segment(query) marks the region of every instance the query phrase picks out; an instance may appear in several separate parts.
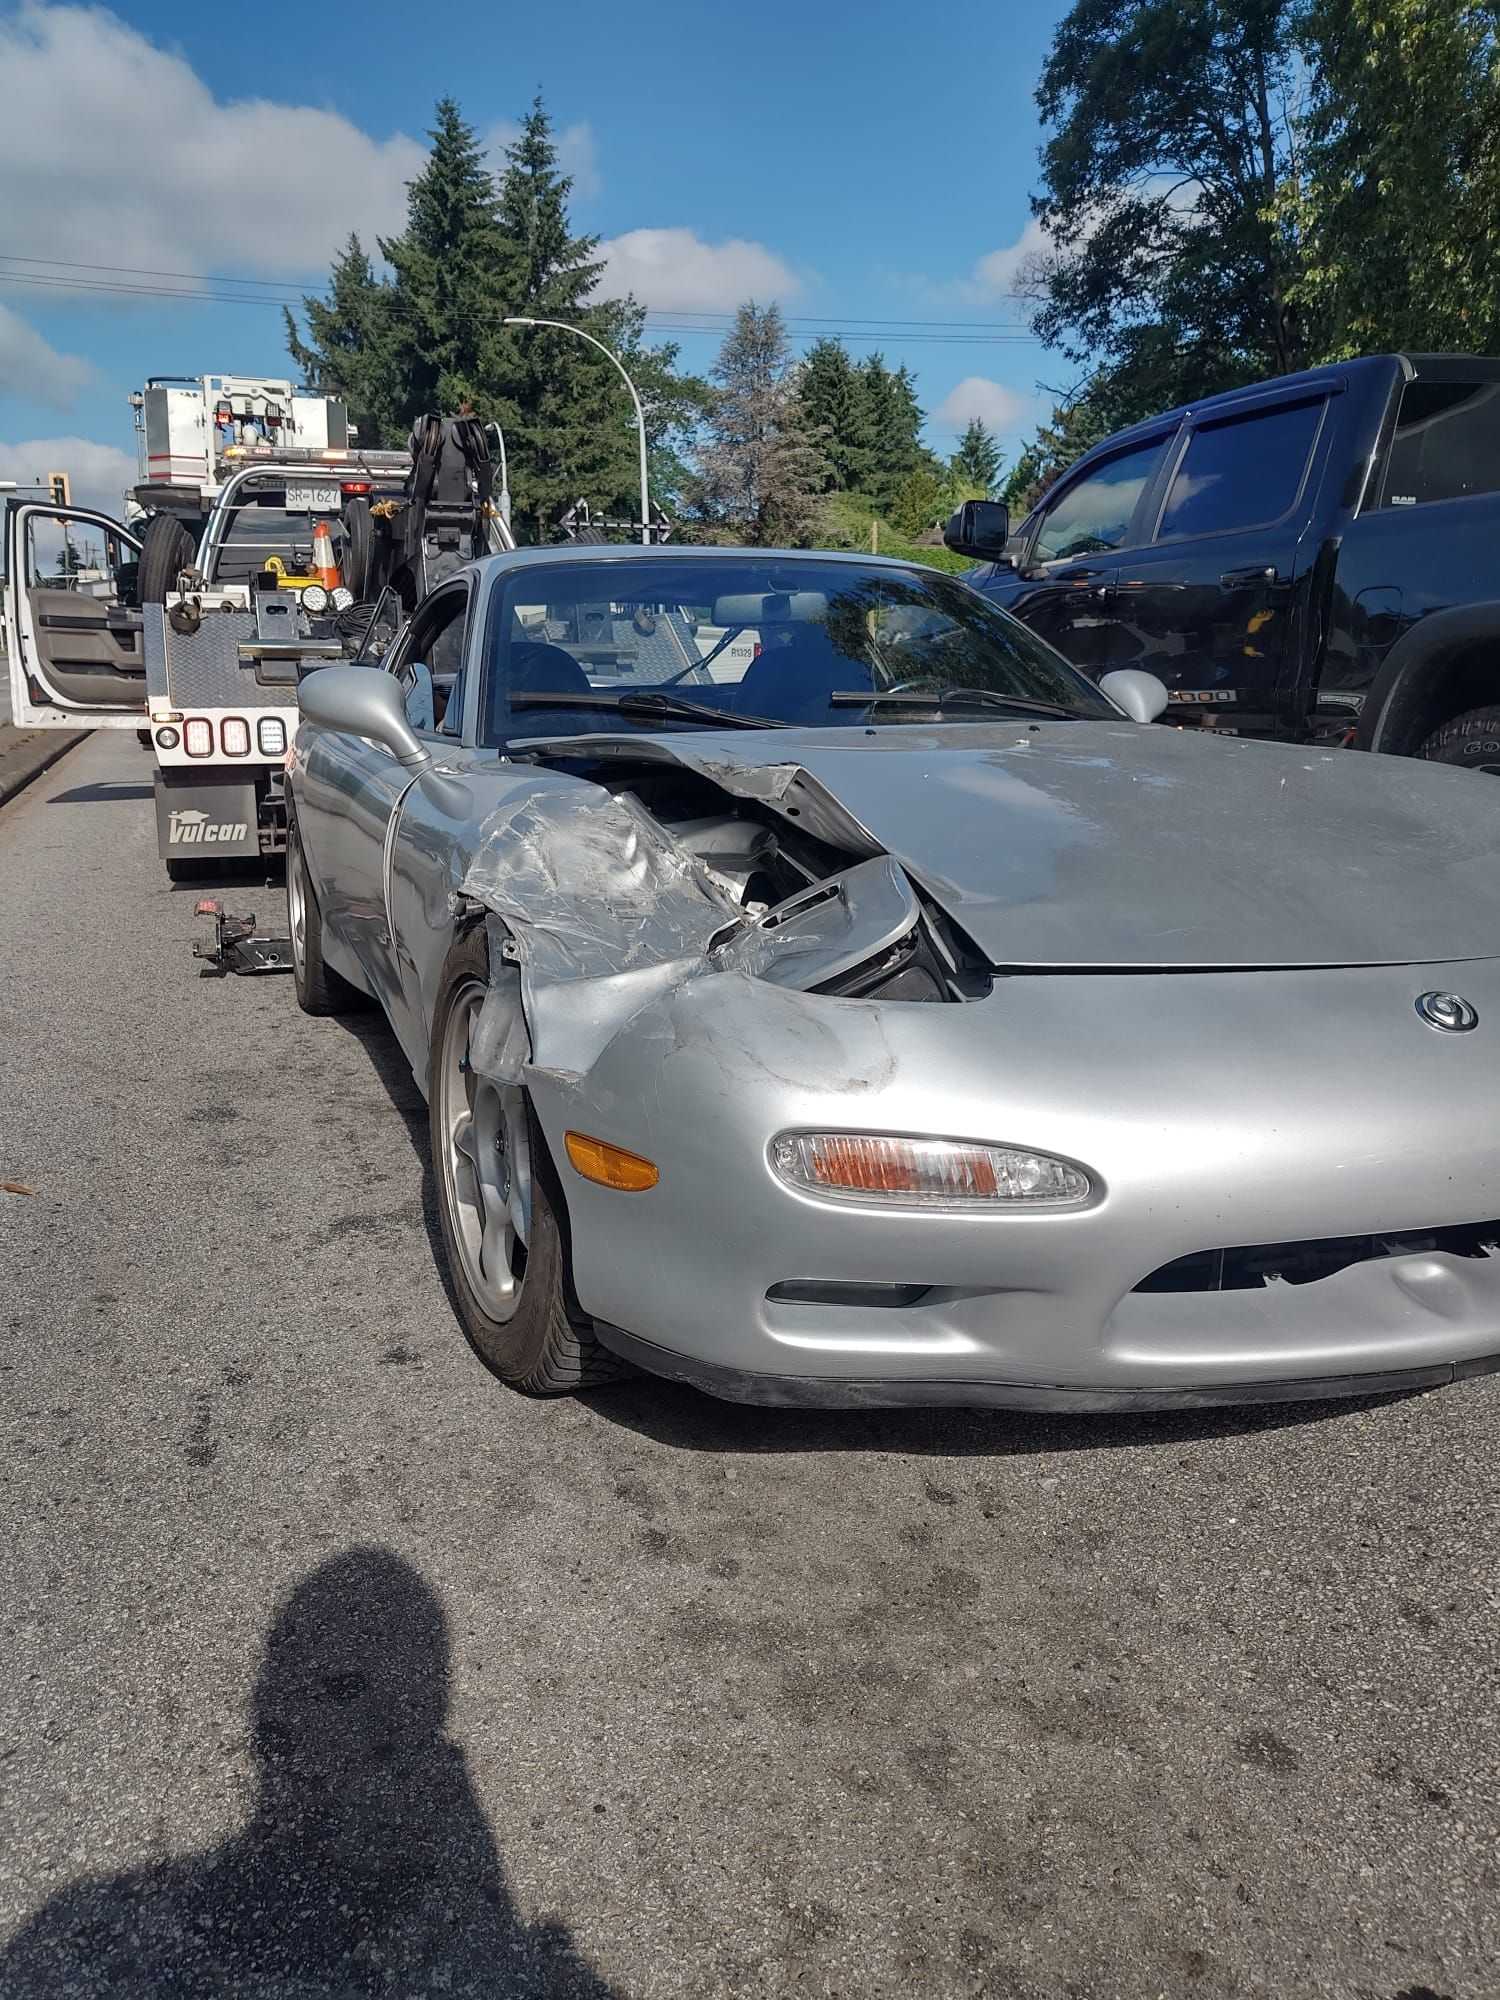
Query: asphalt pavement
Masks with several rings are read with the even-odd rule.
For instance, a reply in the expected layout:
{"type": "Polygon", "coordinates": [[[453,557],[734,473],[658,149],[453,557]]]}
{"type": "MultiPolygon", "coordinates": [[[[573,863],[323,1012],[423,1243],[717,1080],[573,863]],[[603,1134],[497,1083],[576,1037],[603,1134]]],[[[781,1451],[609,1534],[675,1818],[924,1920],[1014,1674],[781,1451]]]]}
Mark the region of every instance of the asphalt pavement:
{"type": "MultiPolygon", "coordinates": [[[[1129,1418],[753,1412],[640,1379],[580,1401],[528,1402],[495,1384],[462,1341],[437,1269],[421,1100],[377,1019],[313,1022],[297,1013],[289,978],[204,980],[191,957],[193,891],[169,888],[155,855],[147,757],[131,735],[95,734],[0,812],[0,1183],[1,1412],[0,1994],[944,1995],[1485,1997],[1500,1991],[1500,1564],[1497,1555],[1500,1378],[1382,1403],[1129,1418]]],[[[280,927],[280,891],[244,878],[214,891],[280,927]]]]}

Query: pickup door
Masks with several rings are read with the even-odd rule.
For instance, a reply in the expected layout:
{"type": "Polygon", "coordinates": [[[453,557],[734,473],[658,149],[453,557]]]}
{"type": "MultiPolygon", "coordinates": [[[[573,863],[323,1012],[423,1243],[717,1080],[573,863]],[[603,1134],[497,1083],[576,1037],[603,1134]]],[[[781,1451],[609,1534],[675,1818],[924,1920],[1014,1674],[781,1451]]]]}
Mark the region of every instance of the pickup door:
{"type": "Polygon", "coordinates": [[[996,568],[979,584],[986,594],[1017,616],[1080,669],[1096,678],[1112,668],[1138,664],[1127,636],[1120,633],[1115,620],[1115,589],[1120,563],[1138,550],[1159,508],[1161,471],[1177,431],[1171,424],[1160,433],[1137,440],[1117,451],[1090,459],[1059,483],[1025,525],[1017,569],[996,568]]]}
{"type": "Polygon", "coordinates": [[[1161,499],[1160,517],[1144,546],[1124,554],[1115,574],[1110,614],[1133,664],[1156,674],[1167,687],[1179,717],[1194,714],[1260,733],[1289,707],[1288,671],[1295,668],[1296,611],[1313,550],[1307,525],[1326,450],[1328,397],[1304,395],[1300,400],[1273,399],[1227,418],[1190,425],[1182,438],[1161,499]]]}
{"type": "Polygon", "coordinates": [[[4,627],[8,652],[12,719],[18,727],[140,727],[147,707],[141,616],[136,589],[140,544],[115,519],[87,510],[11,501],[5,516],[5,572],[12,584],[6,595],[4,627]]]}

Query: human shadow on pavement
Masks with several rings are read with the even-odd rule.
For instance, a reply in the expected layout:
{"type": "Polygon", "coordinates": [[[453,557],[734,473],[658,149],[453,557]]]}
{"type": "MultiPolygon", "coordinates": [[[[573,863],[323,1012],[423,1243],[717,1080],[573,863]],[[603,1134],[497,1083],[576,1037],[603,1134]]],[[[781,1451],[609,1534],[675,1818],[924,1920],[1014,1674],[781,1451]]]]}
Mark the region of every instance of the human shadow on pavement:
{"type": "Polygon", "coordinates": [[[358,1547],[331,1558],[291,1591],[272,1624],[253,1697],[252,1726],[259,1795],[247,1826],[212,1850],[78,1883],[55,1896],[24,1926],[0,1959],[0,1995],[9,2000],[95,1995],[115,2000],[177,1999],[303,2000],[303,1996],[430,1993],[512,2000],[607,2000],[612,1989],[590,1970],[561,1926],[525,1924],[511,1902],[497,1845],[468,1779],[463,1752],[443,1733],[450,1689],[447,1623],[436,1596],[412,1567],[387,1549],[358,1547]]]}

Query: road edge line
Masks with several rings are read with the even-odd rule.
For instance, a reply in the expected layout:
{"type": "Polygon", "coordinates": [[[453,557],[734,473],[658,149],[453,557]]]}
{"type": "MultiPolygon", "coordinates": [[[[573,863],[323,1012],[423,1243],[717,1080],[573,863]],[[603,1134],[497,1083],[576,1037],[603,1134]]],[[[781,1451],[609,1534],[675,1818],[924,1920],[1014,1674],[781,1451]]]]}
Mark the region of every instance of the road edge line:
{"type": "Polygon", "coordinates": [[[44,736],[35,750],[28,744],[13,746],[10,753],[0,752],[0,806],[6,805],[24,791],[33,781],[58,762],[69,751],[84,741],[92,731],[68,732],[49,742],[44,736]],[[23,754],[16,756],[15,768],[7,768],[6,755],[16,755],[17,750],[23,754]]]}

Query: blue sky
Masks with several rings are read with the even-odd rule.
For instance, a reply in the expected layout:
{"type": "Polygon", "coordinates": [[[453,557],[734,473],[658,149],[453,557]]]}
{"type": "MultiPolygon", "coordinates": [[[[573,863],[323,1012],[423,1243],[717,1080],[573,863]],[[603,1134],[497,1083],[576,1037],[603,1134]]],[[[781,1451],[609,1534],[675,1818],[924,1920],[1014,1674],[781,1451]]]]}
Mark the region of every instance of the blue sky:
{"type": "Polygon", "coordinates": [[[262,0],[242,35],[233,9],[169,3],[100,10],[0,3],[0,189],[0,477],[30,468],[37,445],[74,439],[75,482],[104,494],[133,446],[126,396],[148,373],[289,372],[275,299],[316,285],[351,221],[366,234],[400,225],[402,183],[415,168],[434,99],[450,91],[474,126],[499,143],[540,86],[577,179],[574,224],[607,240],[610,283],[643,296],[663,337],[681,338],[686,364],[708,368],[718,339],[673,329],[710,324],[750,293],[779,296],[798,336],[843,327],[856,355],[876,346],[915,370],[934,448],[947,451],[967,414],[984,414],[1013,448],[1035,418],[1038,382],[1066,381],[1067,365],[1031,340],[1008,286],[1027,222],[1040,133],[1032,93],[1061,6],[1052,2],[949,18],[888,0],[767,0],[752,8],[691,4],[532,6],[319,8],[262,0]],[[183,281],[135,270],[254,280],[256,304],[169,300],[148,294],[183,281]],[[78,286],[139,286],[139,295],[78,286]]]}

